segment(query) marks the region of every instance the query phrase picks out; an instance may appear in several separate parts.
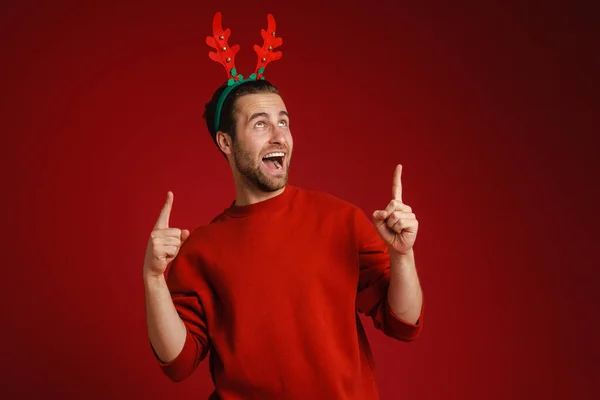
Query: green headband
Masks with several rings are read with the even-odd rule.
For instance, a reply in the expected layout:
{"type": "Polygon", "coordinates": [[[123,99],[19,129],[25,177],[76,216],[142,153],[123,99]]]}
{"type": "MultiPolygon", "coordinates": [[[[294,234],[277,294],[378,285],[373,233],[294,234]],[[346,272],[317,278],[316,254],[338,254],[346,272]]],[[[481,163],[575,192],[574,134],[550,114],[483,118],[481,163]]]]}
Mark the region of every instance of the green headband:
{"type": "Polygon", "coordinates": [[[216,107],[214,125],[215,132],[219,131],[221,119],[221,113],[223,105],[228,95],[237,87],[243,83],[251,81],[265,79],[263,75],[266,65],[270,62],[280,59],[283,54],[279,51],[273,52],[272,50],[282,44],[282,38],[277,38],[275,30],[276,26],[274,18],[270,13],[267,17],[268,21],[268,26],[267,31],[261,28],[261,34],[264,40],[263,46],[254,45],[254,49],[258,56],[258,60],[255,72],[246,79],[240,74],[238,74],[234,64],[235,55],[239,49],[239,44],[229,47],[227,41],[231,33],[230,29],[223,30],[222,25],[222,14],[218,11],[213,18],[213,36],[208,36],[206,39],[207,44],[217,50],[216,52],[209,52],[209,58],[220,63],[226,68],[228,79],[227,85],[219,97],[216,107]]]}
{"type": "MultiPolygon", "coordinates": [[[[231,92],[236,88],[242,84],[248,82],[258,80],[256,74],[251,74],[249,78],[245,79],[240,75],[240,80],[236,81],[232,79],[228,80],[230,81],[221,94],[217,102],[215,113],[215,121],[214,119],[215,132],[219,131],[222,108],[226,99],[231,92]]],[[[265,68],[261,68],[261,74],[264,69],[265,68]]],[[[262,77],[259,79],[263,80],[266,78],[262,77]]]]}

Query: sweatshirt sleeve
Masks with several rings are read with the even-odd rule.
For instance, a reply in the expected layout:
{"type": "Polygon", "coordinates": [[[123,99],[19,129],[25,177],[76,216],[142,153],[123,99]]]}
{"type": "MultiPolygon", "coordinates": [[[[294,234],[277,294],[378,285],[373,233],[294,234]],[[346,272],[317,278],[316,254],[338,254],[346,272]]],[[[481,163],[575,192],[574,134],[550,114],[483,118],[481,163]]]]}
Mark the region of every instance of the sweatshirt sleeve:
{"type": "Polygon", "coordinates": [[[186,328],[186,337],[183,348],[178,356],[171,361],[166,363],[159,359],[153,348],[152,349],[162,371],[171,379],[176,382],[182,381],[194,372],[201,361],[205,359],[210,347],[210,341],[199,289],[204,287],[201,276],[197,273],[199,269],[198,262],[199,258],[193,254],[191,243],[185,243],[189,246],[182,246],[179,253],[172,262],[167,271],[167,284],[175,307],[186,328]]]}
{"type": "Polygon", "coordinates": [[[390,259],[387,247],[377,232],[372,222],[368,220],[363,211],[357,208],[354,214],[354,230],[359,260],[359,279],[356,303],[356,307],[358,311],[368,316],[373,320],[375,327],[388,336],[403,341],[412,341],[420,335],[423,323],[423,308],[416,324],[412,324],[397,317],[392,311],[387,299],[387,292],[390,281],[390,259]]]}

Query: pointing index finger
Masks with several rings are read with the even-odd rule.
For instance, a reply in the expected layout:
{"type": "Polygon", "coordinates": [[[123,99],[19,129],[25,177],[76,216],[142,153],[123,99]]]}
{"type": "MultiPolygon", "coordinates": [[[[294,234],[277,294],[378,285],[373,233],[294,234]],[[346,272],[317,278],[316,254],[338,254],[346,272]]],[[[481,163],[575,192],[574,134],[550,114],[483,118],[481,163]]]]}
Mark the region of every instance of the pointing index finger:
{"type": "Polygon", "coordinates": [[[402,169],[402,165],[398,164],[396,168],[394,173],[393,182],[393,199],[402,202],[402,186],[401,179],[402,169]]]}
{"type": "Polygon", "coordinates": [[[173,192],[169,191],[164,205],[161,211],[157,221],[155,225],[155,229],[165,229],[169,227],[169,220],[173,202],[173,192]]]}

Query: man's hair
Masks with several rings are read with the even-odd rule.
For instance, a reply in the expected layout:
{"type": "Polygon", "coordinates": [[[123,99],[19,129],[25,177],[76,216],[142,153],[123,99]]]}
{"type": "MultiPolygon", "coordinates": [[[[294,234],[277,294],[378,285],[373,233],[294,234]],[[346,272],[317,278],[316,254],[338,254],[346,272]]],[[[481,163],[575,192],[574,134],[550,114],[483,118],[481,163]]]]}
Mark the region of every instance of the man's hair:
{"type": "MultiPolygon", "coordinates": [[[[279,89],[266,80],[252,80],[241,84],[231,91],[225,100],[222,107],[221,112],[220,126],[218,130],[228,133],[231,137],[235,142],[235,105],[236,100],[245,95],[260,93],[272,93],[279,94],[279,89]]],[[[213,95],[211,101],[205,105],[205,110],[203,116],[214,143],[218,146],[216,138],[217,132],[215,125],[215,114],[218,100],[220,95],[227,86],[225,83],[223,86],[219,87],[213,95]]]]}

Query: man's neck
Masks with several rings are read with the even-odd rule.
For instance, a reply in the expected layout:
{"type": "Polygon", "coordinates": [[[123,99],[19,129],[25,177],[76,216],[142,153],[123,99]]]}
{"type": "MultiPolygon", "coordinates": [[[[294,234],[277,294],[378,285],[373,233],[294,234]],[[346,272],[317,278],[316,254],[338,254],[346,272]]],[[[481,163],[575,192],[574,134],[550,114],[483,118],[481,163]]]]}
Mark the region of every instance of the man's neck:
{"type": "Polygon", "coordinates": [[[235,206],[245,206],[253,204],[267,200],[275,197],[283,193],[285,189],[285,187],[276,191],[270,192],[266,192],[255,187],[250,185],[236,184],[236,197],[235,206]]]}

